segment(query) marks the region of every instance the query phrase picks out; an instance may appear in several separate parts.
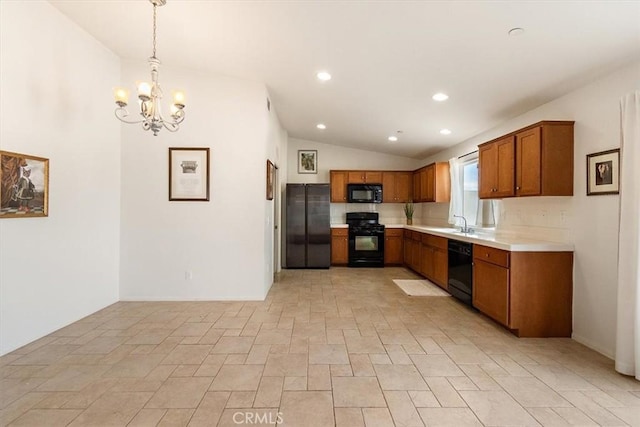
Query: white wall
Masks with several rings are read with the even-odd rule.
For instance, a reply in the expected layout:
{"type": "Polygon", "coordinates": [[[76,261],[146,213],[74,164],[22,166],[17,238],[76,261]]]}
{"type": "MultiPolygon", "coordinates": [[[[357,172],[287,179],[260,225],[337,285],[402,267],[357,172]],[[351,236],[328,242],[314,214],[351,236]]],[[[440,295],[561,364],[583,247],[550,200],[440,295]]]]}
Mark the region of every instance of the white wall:
{"type": "MultiPolygon", "coordinates": [[[[266,202],[266,159],[275,157],[277,144],[281,139],[276,118],[267,112],[265,87],[261,84],[184,69],[162,66],[159,81],[166,93],[173,87],[185,90],[187,97],[186,118],[177,134],[162,130],[156,137],[136,126],[123,126],[122,167],[122,192],[120,297],[124,300],[187,300],[210,299],[262,300],[271,283],[272,269],[272,232],[273,215],[272,202],[266,202]],[[210,202],[168,202],[168,147],[210,147],[210,202]]],[[[132,85],[149,74],[146,64],[141,62],[123,62],[122,83],[132,85]]]]}
{"type": "MultiPolygon", "coordinates": [[[[269,110],[264,110],[267,117],[267,137],[266,141],[267,151],[267,157],[277,168],[275,178],[274,199],[270,201],[265,199],[265,215],[266,221],[264,229],[265,277],[264,283],[265,287],[264,294],[267,294],[273,282],[273,274],[281,270],[281,254],[282,236],[280,232],[282,200],[281,191],[282,180],[286,185],[286,163],[287,133],[280,125],[277,114],[272,103],[269,110]]],[[[270,97],[265,90],[265,98],[270,97]]]]}
{"type": "MultiPolygon", "coordinates": [[[[330,170],[414,170],[419,167],[420,161],[415,159],[327,144],[306,140],[290,138],[288,150],[288,183],[330,183],[330,170]],[[318,174],[299,174],[297,168],[298,150],[318,150],[318,174]]],[[[331,223],[345,223],[345,216],[346,212],[365,211],[378,211],[380,218],[380,222],[384,224],[401,224],[406,222],[403,210],[404,204],[395,203],[391,204],[357,204],[331,203],[331,223]]],[[[421,206],[416,204],[415,216],[419,224],[421,206]]]]}
{"type": "Polygon", "coordinates": [[[4,2],[0,4],[0,81],[1,93],[0,149],[50,158],[49,216],[44,218],[0,219],[0,354],[6,353],[98,310],[118,300],[120,185],[120,125],[113,115],[112,88],[119,78],[119,59],[45,1],[4,2]]]}
{"type": "Polygon", "coordinates": [[[576,340],[610,357],[614,356],[616,314],[619,199],[618,195],[596,196],[586,196],[586,155],[592,153],[620,147],[619,101],[623,95],[640,87],[640,61],[516,118],[423,161],[423,164],[443,160],[475,150],[477,145],[541,120],[575,120],[574,197],[515,198],[502,200],[498,233],[513,233],[545,239],[570,242],[575,245],[573,335],[576,340]]]}
{"type": "Polygon", "coordinates": [[[330,170],[342,169],[357,170],[413,170],[418,168],[420,161],[415,159],[368,151],[327,144],[306,140],[290,138],[288,153],[288,183],[330,183],[330,170]],[[298,150],[318,150],[318,174],[298,174],[297,161],[298,150]]]}

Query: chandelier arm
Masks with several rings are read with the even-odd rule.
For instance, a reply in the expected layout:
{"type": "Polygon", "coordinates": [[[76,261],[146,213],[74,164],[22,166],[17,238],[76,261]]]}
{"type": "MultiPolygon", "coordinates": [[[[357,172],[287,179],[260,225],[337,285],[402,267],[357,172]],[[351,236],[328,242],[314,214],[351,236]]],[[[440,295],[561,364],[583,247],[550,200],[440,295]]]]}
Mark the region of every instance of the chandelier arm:
{"type": "Polygon", "coordinates": [[[179,124],[176,123],[166,122],[163,121],[162,123],[165,128],[169,131],[171,132],[175,132],[179,130],[179,124]]]}
{"type": "Polygon", "coordinates": [[[146,121],[145,119],[141,120],[126,120],[126,116],[127,118],[129,116],[129,112],[123,107],[120,107],[115,109],[115,116],[121,121],[128,124],[135,124],[142,123],[146,121]]]}
{"type": "Polygon", "coordinates": [[[171,120],[169,120],[165,119],[160,108],[158,108],[158,116],[164,125],[164,123],[167,123],[173,125],[178,125],[184,120],[185,116],[184,110],[182,109],[178,110],[177,114],[172,114],[171,116],[171,120]]]}

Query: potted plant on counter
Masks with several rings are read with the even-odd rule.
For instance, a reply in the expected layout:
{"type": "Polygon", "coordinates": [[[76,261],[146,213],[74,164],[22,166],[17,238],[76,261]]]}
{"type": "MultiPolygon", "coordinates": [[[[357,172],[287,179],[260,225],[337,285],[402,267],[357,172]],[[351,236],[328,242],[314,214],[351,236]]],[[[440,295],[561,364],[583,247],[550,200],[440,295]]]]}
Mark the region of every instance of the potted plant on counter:
{"type": "Polygon", "coordinates": [[[407,202],[404,207],[404,212],[406,217],[407,225],[412,225],[412,219],[414,212],[414,207],[412,202],[407,202]]]}

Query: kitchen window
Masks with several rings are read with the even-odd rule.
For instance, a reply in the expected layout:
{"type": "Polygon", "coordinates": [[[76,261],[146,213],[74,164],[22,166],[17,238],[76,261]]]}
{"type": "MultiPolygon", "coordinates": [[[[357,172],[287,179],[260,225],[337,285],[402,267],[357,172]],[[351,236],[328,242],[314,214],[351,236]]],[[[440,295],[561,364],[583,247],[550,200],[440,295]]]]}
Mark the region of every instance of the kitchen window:
{"type": "Polygon", "coordinates": [[[462,163],[460,170],[462,175],[460,182],[462,183],[463,189],[462,208],[463,216],[466,218],[469,225],[476,225],[479,198],[478,197],[478,159],[476,154],[474,158],[468,159],[462,163]]]}
{"type": "Polygon", "coordinates": [[[491,227],[495,226],[494,211],[493,200],[480,200],[478,196],[479,185],[478,184],[478,153],[473,153],[472,155],[465,157],[463,162],[460,165],[460,182],[463,188],[462,207],[463,216],[467,219],[467,224],[480,227],[491,227]]]}

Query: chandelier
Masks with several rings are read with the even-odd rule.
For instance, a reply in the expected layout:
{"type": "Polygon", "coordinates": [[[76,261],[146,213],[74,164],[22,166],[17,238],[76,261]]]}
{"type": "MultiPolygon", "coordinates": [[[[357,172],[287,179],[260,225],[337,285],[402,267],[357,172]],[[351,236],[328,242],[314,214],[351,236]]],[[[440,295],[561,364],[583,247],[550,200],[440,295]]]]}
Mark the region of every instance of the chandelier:
{"type": "Polygon", "coordinates": [[[153,5],[153,50],[152,55],[148,60],[151,71],[151,83],[144,82],[138,83],[138,103],[142,119],[138,120],[128,120],[129,113],[126,108],[128,104],[129,96],[129,90],[122,88],[115,88],[115,101],[118,106],[115,111],[116,117],[123,122],[130,124],[136,124],[141,123],[144,130],[151,130],[155,137],[163,127],[172,132],[176,132],[179,128],[180,123],[184,120],[185,94],[180,91],[173,91],[173,103],[170,108],[170,119],[166,119],[162,114],[160,102],[163,96],[162,91],[158,82],[158,73],[160,61],[156,56],[157,7],[162,6],[166,4],[166,0],[149,0],[153,5]]]}

